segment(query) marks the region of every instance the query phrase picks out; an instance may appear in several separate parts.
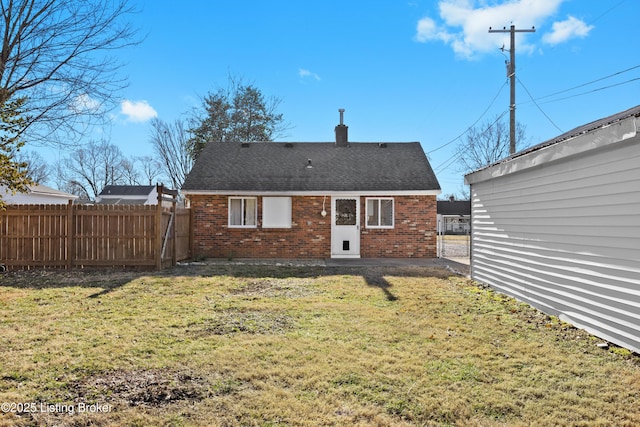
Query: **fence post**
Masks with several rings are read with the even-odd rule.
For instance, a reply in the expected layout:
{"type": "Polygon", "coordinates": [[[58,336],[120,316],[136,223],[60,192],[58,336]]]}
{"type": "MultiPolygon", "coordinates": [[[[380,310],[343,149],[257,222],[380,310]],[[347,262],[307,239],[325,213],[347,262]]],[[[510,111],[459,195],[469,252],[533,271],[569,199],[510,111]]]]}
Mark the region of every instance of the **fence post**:
{"type": "Polygon", "coordinates": [[[194,221],[195,215],[194,217],[194,212],[190,205],[189,206],[189,255],[188,253],[189,258],[193,258],[194,256],[195,250],[194,221]]]}
{"type": "Polygon", "coordinates": [[[172,266],[175,266],[177,263],[177,220],[178,222],[177,213],[177,204],[176,195],[172,194],[172,210],[173,214],[172,235],[173,243],[172,262],[172,266]]]}
{"type": "Polygon", "coordinates": [[[156,220],[156,243],[155,247],[156,269],[161,271],[162,267],[162,246],[163,242],[162,223],[162,208],[163,186],[158,183],[156,187],[157,193],[156,220]]]}
{"type": "Polygon", "coordinates": [[[69,200],[67,208],[67,224],[66,247],[66,268],[69,270],[73,268],[74,255],[73,234],[73,201],[69,200]]]}

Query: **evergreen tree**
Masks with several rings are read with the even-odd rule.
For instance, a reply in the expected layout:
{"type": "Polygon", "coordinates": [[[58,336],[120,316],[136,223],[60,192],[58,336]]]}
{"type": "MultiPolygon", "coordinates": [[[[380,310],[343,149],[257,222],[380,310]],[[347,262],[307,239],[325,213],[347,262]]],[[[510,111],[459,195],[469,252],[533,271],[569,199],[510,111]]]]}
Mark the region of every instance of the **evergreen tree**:
{"type": "Polygon", "coordinates": [[[28,173],[27,163],[16,160],[16,155],[25,142],[20,139],[20,133],[28,119],[23,115],[21,109],[26,102],[26,98],[17,98],[13,100],[7,100],[0,105],[0,186],[4,191],[0,192],[0,208],[4,207],[4,203],[2,199],[2,192],[7,191],[12,193],[28,191],[28,185],[32,183],[28,173]]]}
{"type": "Polygon", "coordinates": [[[188,141],[188,150],[194,160],[208,142],[263,142],[272,141],[287,129],[284,123],[283,115],[276,112],[281,100],[277,98],[266,98],[259,89],[252,85],[244,85],[241,80],[230,77],[229,88],[221,88],[215,93],[209,93],[203,98],[202,110],[196,112],[189,122],[191,126],[189,130],[192,136],[188,141]]]}

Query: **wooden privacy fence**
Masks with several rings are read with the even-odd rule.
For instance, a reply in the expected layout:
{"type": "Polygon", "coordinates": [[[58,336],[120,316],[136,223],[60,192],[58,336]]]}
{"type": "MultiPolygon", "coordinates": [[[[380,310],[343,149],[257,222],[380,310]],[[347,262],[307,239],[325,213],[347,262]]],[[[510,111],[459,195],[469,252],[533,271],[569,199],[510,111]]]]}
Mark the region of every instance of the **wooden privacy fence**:
{"type": "Polygon", "coordinates": [[[175,204],[170,208],[154,205],[69,205],[8,205],[5,211],[0,211],[0,263],[9,268],[56,268],[113,267],[166,268],[190,256],[190,210],[177,208],[175,204]]]}

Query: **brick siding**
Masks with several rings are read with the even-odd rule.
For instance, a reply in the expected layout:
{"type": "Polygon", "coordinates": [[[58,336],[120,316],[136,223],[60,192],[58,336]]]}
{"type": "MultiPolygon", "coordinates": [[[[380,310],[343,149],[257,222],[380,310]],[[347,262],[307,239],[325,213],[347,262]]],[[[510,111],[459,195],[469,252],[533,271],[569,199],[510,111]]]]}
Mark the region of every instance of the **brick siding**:
{"type": "MultiPolygon", "coordinates": [[[[360,252],[362,258],[407,258],[418,257],[435,258],[437,242],[436,226],[436,196],[395,196],[394,201],[394,219],[395,223],[393,229],[369,229],[365,226],[361,226],[361,245],[360,252]]],[[[361,224],[365,224],[364,211],[366,197],[361,197],[361,224]]]]}
{"type": "MultiPolygon", "coordinates": [[[[193,230],[192,253],[196,256],[219,258],[331,258],[331,197],[315,196],[300,196],[292,197],[292,227],[288,229],[274,229],[262,228],[262,197],[257,197],[258,207],[258,228],[228,228],[228,207],[229,195],[192,195],[189,197],[193,216],[193,230]],[[322,217],[323,200],[328,213],[326,217],[322,217]]],[[[436,256],[436,196],[403,196],[394,198],[395,224],[394,229],[369,229],[365,228],[365,197],[360,197],[361,225],[361,258],[390,257],[427,257],[432,258],[436,256]]]]}

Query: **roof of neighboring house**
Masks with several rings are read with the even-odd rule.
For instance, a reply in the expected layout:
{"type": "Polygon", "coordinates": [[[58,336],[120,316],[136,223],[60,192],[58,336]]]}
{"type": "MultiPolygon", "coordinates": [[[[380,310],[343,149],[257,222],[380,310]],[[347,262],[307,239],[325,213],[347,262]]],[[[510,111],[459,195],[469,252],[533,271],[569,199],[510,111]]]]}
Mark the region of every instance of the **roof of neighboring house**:
{"type": "MultiPolygon", "coordinates": [[[[39,184],[30,184],[32,185],[27,185],[28,191],[27,193],[17,193],[17,195],[27,195],[38,196],[51,197],[70,200],[74,200],[78,198],[78,196],[72,194],[57,190],[47,186],[39,184]]],[[[8,192],[6,186],[0,186],[0,193],[2,193],[5,200],[11,200],[14,196],[8,192]]]]}
{"type": "Polygon", "coordinates": [[[153,185],[106,185],[100,193],[99,196],[104,197],[110,197],[133,196],[147,196],[154,190],[155,186],[153,185]]]}
{"type": "Polygon", "coordinates": [[[147,202],[147,198],[130,198],[124,199],[119,197],[115,198],[102,198],[98,203],[102,205],[142,205],[147,202]]]}
{"type": "Polygon", "coordinates": [[[74,200],[78,198],[78,196],[65,192],[58,190],[39,184],[27,185],[30,191],[28,192],[35,195],[43,195],[70,199],[74,200]]]}
{"type": "Polygon", "coordinates": [[[403,143],[350,143],[346,146],[339,146],[333,143],[317,142],[293,143],[255,142],[251,143],[209,143],[197,159],[182,188],[184,193],[242,191],[273,192],[353,191],[358,192],[430,191],[439,192],[440,186],[419,142],[403,143]]]}
{"type": "Polygon", "coordinates": [[[443,215],[464,215],[468,216],[471,215],[471,205],[470,200],[463,200],[455,201],[447,200],[445,201],[437,201],[437,213],[443,215]]]}

